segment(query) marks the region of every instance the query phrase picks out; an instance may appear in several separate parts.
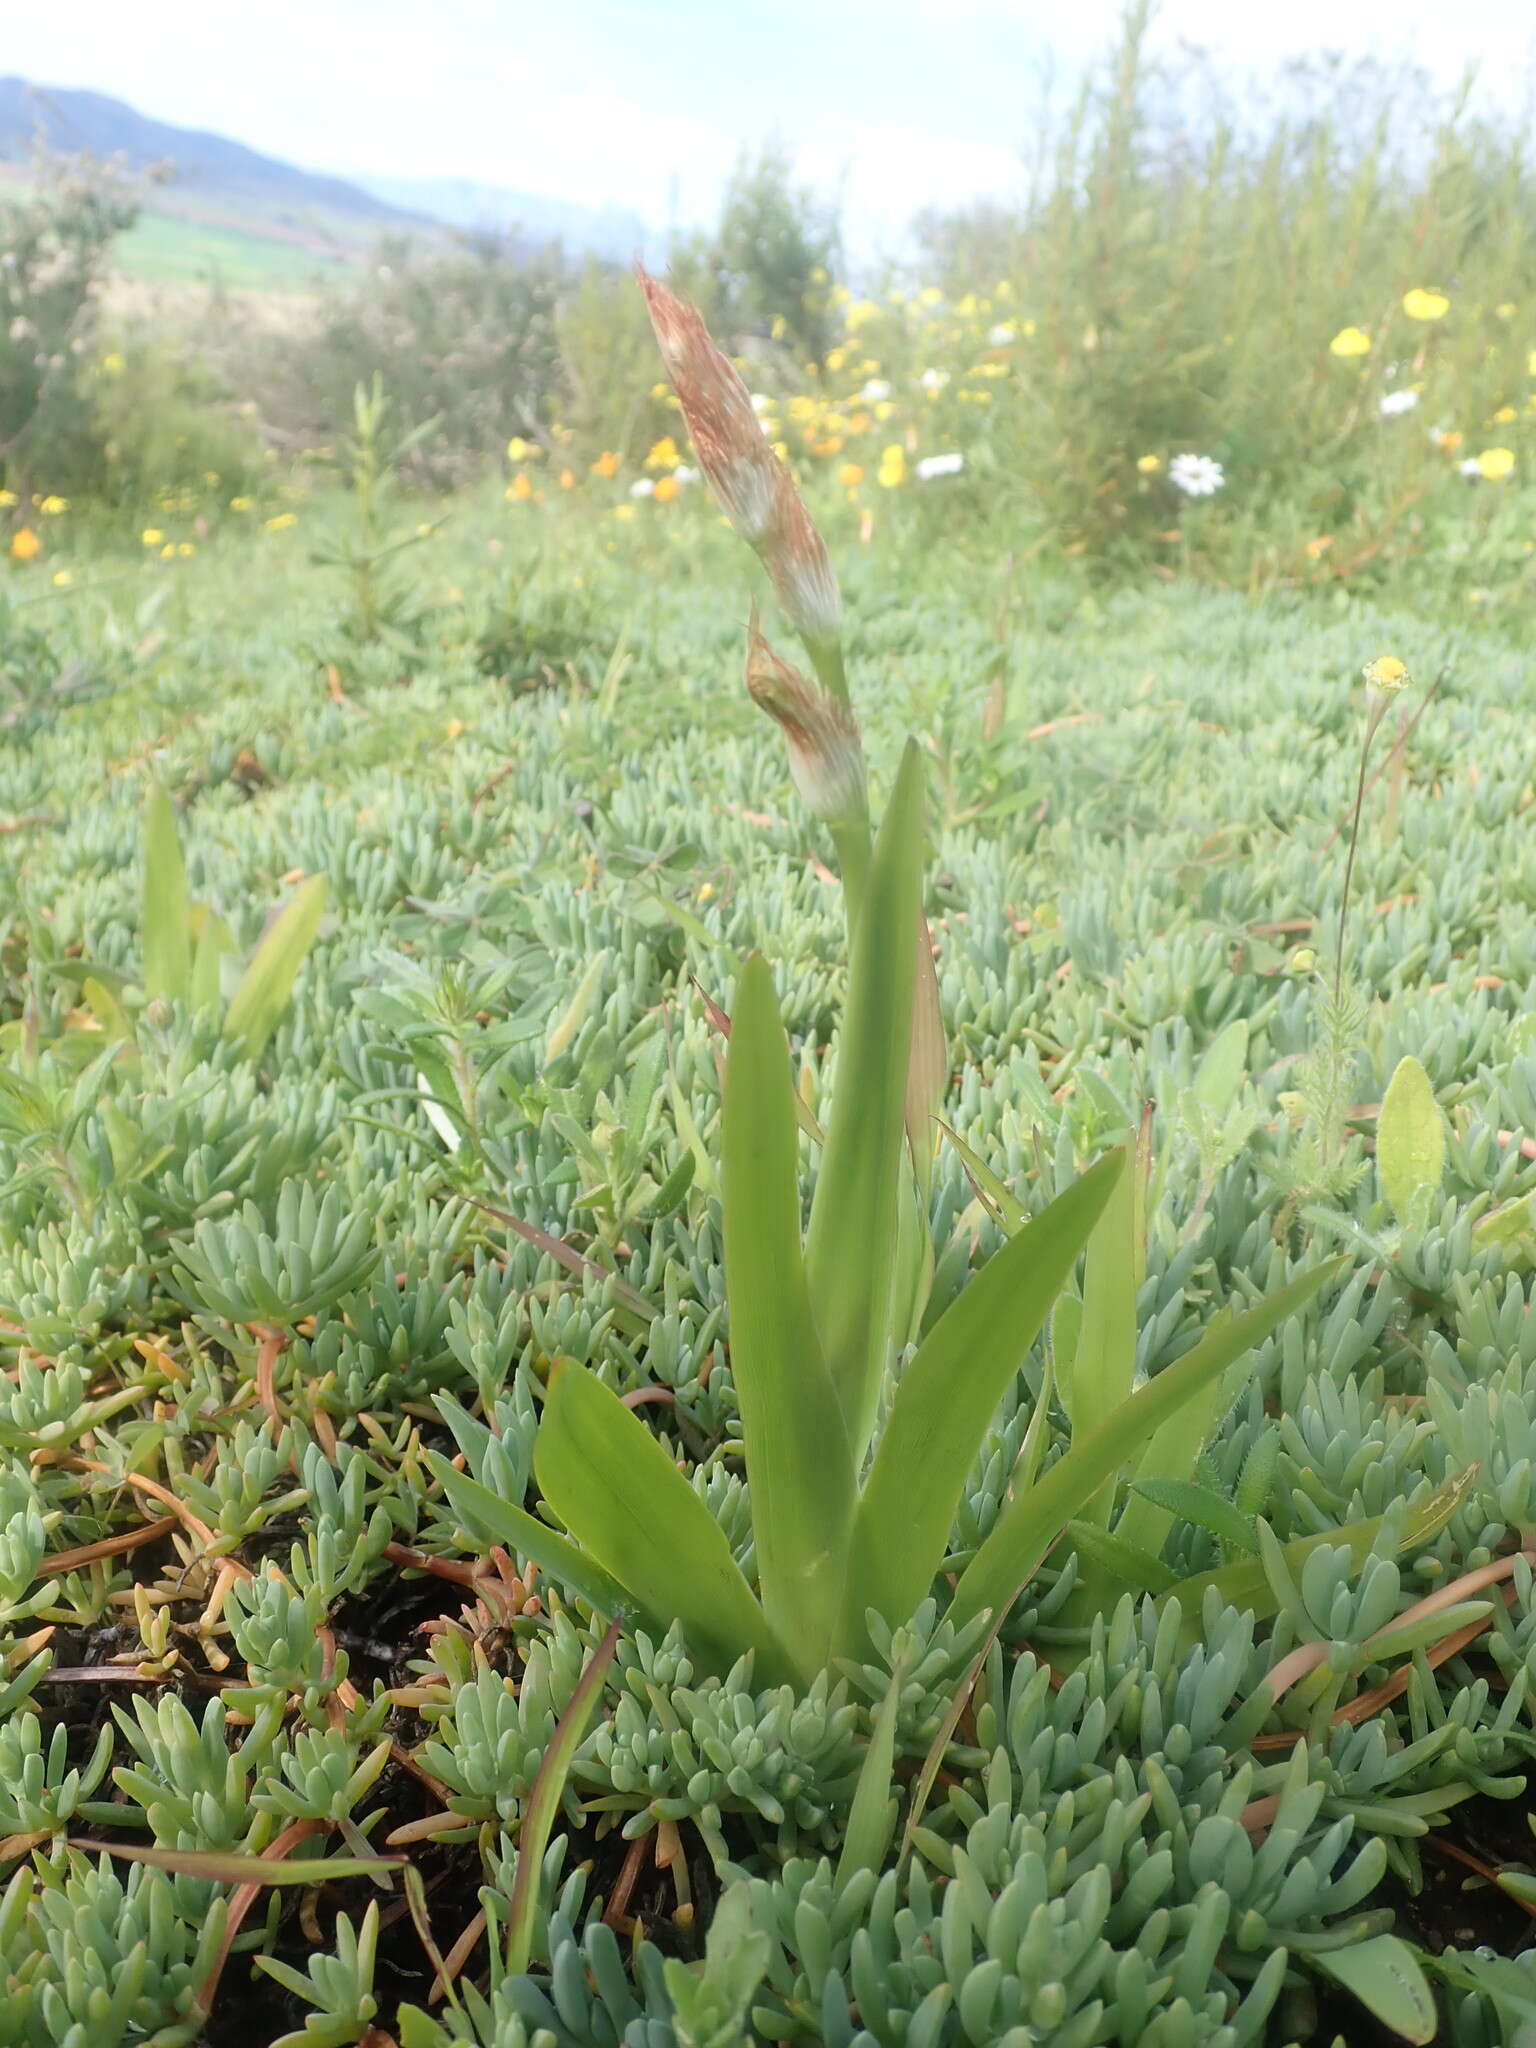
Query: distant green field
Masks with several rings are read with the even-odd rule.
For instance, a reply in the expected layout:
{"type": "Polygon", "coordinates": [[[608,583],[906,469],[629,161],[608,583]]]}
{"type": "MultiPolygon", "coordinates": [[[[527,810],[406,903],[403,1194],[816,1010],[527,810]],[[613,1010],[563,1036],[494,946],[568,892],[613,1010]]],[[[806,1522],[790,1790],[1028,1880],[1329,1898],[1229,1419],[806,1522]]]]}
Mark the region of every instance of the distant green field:
{"type": "Polygon", "coordinates": [[[154,281],[196,283],[218,282],[233,287],[299,287],[343,264],[345,258],[323,256],[262,232],[147,212],[115,243],[120,266],[125,274],[154,281]]]}

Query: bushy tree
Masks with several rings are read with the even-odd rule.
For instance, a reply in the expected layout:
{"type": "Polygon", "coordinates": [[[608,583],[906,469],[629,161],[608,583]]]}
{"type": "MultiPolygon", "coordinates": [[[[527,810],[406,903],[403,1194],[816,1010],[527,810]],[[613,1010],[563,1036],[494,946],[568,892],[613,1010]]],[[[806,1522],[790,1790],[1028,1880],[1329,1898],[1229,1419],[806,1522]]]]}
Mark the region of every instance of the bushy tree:
{"type": "Polygon", "coordinates": [[[139,207],[139,187],[120,165],[38,151],[30,184],[0,204],[0,458],[9,477],[25,489],[44,449],[50,464],[49,483],[61,483],[90,447],[92,399],[79,372],[113,238],[134,223],[139,207]]]}
{"type": "Polygon", "coordinates": [[[739,160],[726,191],[720,221],[706,260],[715,285],[716,305],[709,309],[718,324],[733,333],[779,334],[793,343],[804,359],[819,359],[834,341],[828,286],[840,253],[837,216],[810,189],[795,185],[790,157],[783,142],[775,137],[739,160]]]}
{"type": "Polygon", "coordinates": [[[557,248],[531,249],[513,234],[479,233],[420,242],[400,237],[382,242],[365,271],[326,301],[315,328],[275,361],[252,361],[248,374],[265,415],[283,432],[319,442],[333,441],[349,428],[357,385],[379,379],[403,419],[438,421],[436,433],[413,452],[412,465],[424,481],[445,485],[463,480],[499,453],[510,435],[536,433],[546,418],[561,373],[555,319],[565,269],[557,248]]]}

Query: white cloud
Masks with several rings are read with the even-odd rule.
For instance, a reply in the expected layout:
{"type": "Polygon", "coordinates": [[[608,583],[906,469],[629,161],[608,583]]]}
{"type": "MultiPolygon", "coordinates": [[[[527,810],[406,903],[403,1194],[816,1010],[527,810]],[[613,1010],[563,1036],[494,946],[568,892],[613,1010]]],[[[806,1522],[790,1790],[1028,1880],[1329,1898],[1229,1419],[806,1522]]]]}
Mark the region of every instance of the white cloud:
{"type": "MultiPolygon", "coordinates": [[[[195,0],[158,0],[153,36],[120,0],[75,0],[69,9],[7,8],[4,65],[34,79],[107,91],[168,122],[211,128],[313,168],[467,178],[585,202],[630,205],[661,226],[707,217],[740,147],[782,127],[806,176],[844,194],[854,235],[888,242],[916,209],[1015,190],[1043,79],[1069,81],[1116,33],[1121,0],[900,0],[736,0],[675,0],[647,9],[630,0],[570,0],[545,11],[494,0],[456,0],[451,12],[429,12],[415,0],[268,0],[260,11],[195,0]]],[[[1419,60],[1447,85],[1473,60],[1506,100],[1533,27],[1528,0],[1384,0],[1289,0],[1285,9],[1233,7],[1228,0],[1163,0],[1153,43],[1193,40],[1262,75],[1288,57],[1324,45],[1419,60]]]]}

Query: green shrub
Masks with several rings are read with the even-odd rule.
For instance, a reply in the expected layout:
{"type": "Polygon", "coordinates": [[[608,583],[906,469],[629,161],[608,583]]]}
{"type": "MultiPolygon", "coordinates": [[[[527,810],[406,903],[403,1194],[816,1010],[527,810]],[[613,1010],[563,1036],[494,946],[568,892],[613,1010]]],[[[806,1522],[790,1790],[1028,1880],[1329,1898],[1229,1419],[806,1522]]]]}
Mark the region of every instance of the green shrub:
{"type": "Polygon", "coordinates": [[[395,238],[381,243],[358,278],[333,287],[322,300],[312,328],[295,336],[288,347],[246,361],[246,378],[264,416],[291,437],[316,445],[334,442],[350,427],[356,386],[380,380],[405,418],[438,420],[437,432],[413,452],[413,474],[432,485],[449,485],[484,473],[512,435],[539,435],[548,423],[560,381],[555,316],[565,271],[556,250],[530,251],[513,238],[481,234],[426,242],[395,238]]]}

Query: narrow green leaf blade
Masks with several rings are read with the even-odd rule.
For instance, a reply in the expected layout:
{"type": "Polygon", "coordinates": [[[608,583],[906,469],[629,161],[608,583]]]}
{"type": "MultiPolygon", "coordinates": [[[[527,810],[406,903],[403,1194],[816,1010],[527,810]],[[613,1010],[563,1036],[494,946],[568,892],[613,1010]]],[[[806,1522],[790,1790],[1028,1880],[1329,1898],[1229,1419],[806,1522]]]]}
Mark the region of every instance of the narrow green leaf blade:
{"type": "Polygon", "coordinates": [[[902,1375],[863,1493],[855,1523],[846,1627],[850,1639],[861,1634],[865,1612],[872,1608],[894,1624],[905,1622],[925,1596],[941,1565],[965,1482],[991,1419],[1125,1169],[1124,1153],[1109,1153],[998,1251],[961,1291],[930,1332],[902,1375]]]}
{"type": "Polygon", "coordinates": [[[1239,1017],[1228,1023],[1210,1044],[1195,1073],[1191,1092],[1199,1103],[1214,1115],[1221,1116],[1229,1109],[1246,1080],[1249,1039],[1248,1019],[1239,1017]]]}
{"type": "MultiPolygon", "coordinates": [[[[1277,1602],[1260,1557],[1237,1559],[1211,1572],[1180,1581],[1169,1590],[1178,1598],[1184,1617],[1186,1638],[1197,1636],[1206,1592],[1213,1588],[1227,1605],[1251,1612],[1261,1621],[1275,1615],[1277,1602]]],[[[1384,1514],[1290,1541],[1279,1552],[1294,1577],[1309,1557],[1318,1548],[1347,1546],[1357,1567],[1374,1551],[1387,1520],[1384,1514]]],[[[1462,1473],[1404,1516],[1396,1550],[1400,1553],[1431,1538],[1450,1521],[1476,1480],[1475,1466],[1462,1473]]]]}
{"type": "Polygon", "coordinates": [[[68,1846],[92,1857],[101,1853],[219,1884],[275,1886],[290,1885],[314,1885],[345,1878],[388,1875],[404,1862],[401,1856],[358,1857],[305,1857],[301,1855],[273,1858],[239,1852],[181,1850],[173,1848],[70,1837],[68,1846]]]}
{"type": "Polygon", "coordinates": [[[788,1678],[792,1660],[774,1634],[733,1557],[722,1529],[656,1438],[621,1400],[583,1367],[557,1363],[535,1447],[534,1466],[540,1489],[579,1547],[629,1591],[646,1615],[680,1621],[694,1653],[722,1673],[749,1650],[756,1651],[758,1677],[767,1684],[788,1678]]]}
{"type": "Polygon", "coordinates": [[[1442,1181],[1445,1155],[1444,1122],[1428,1076],[1420,1061],[1410,1055],[1399,1061],[1382,1100],[1377,1127],[1377,1168],[1381,1187],[1399,1222],[1405,1222],[1425,1206],[1442,1181]]]}
{"type": "Polygon", "coordinates": [[[846,1008],[839,1043],[837,1079],[807,1237],[806,1264],[812,1307],[825,1356],[848,1423],[856,1461],[861,1455],[872,1430],[891,1319],[896,1253],[897,1205],[902,1193],[905,1096],[913,1012],[915,945],[919,919],[924,830],[922,761],[915,743],[909,743],[879,832],[853,943],[846,1008]]]}
{"type": "Polygon", "coordinates": [[[986,1608],[999,1612],[1033,1576],[1057,1535],[1104,1483],[1133,1463],[1151,1432],[1308,1301],[1346,1262],[1337,1258],[1310,1269],[1252,1309],[1214,1326],[1194,1349],[1136,1391],[1109,1420],[1069,1450],[1030,1490],[1008,1503],[993,1530],[962,1575],[950,1616],[958,1627],[986,1608]]]}
{"type": "Polygon", "coordinates": [[[1086,1560],[1115,1588],[1115,1598],[1121,1589],[1157,1593],[1169,1590],[1175,1584],[1175,1574],[1159,1558],[1088,1522],[1075,1519],[1068,1523],[1067,1533],[1081,1561],[1086,1560]]]}
{"type": "Polygon", "coordinates": [[[147,801],[144,824],[144,872],[142,920],[143,978],[146,997],[184,1002],[189,992],[192,966],[187,879],[172,803],[163,788],[155,786],[147,801]]]}
{"type": "MultiPolygon", "coordinates": [[[[1136,1176],[1128,1164],[1116,1180],[1088,1242],[1080,1330],[1070,1365],[1063,1361],[1059,1378],[1060,1393],[1070,1419],[1074,1441],[1094,1431],[1122,1406],[1134,1386],[1136,1347],[1136,1176]]],[[[1113,1491],[1106,1488],[1088,1506],[1082,1518],[1107,1528],[1113,1491]]]]}
{"type": "Polygon", "coordinates": [[[544,1752],[521,1823],[506,1936],[506,1969],[510,1975],[520,1975],[528,1969],[540,1902],[539,1883],[546,1850],[574,1759],[602,1692],[604,1678],[616,1654],[622,1622],[615,1620],[588,1662],[544,1752]]]}
{"type": "Polygon", "coordinates": [[[1349,1991],[1380,2022],[1411,2043],[1430,2044],[1439,2036],[1439,2017],[1432,1990],[1410,1945],[1396,1936],[1384,1934],[1338,1948],[1301,1953],[1298,1959],[1329,1977],[1349,1991]]]}
{"type": "Polygon", "coordinates": [[[722,1143],[724,1246],[732,1373],[740,1403],[761,1596],[767,1620],[808,1678],[827,1664],[842,1598],[856,1477],[846,1424],[816,1333],[801,1250],[797,1128],[787,1042],[766,962],[754,955],[738,983],[727,1062],[722,1143]]]}
{"type": "Polygon", "coordinates": [[[939,1127],[960,1159],[980,1199],[992,1210],[1001,1226],[1011,1234],[1023,1228],[1029,1220],[1029,1212],[979,1156],[951,1127],[941,1121],[939,1127]]]}
{"type": "Polygon", "coordinates": [[[889,1684],[874,1717],[870,1741],[860,1769],[833,1886],[839,1892],[850,1878],[861,1870],[878,1871],[884,1862],[894,1828],[892,1796],[897,1715],[908,1667],[898,1660],[890,1675],[889,1684]]]}
{"type": "MultiPolygon", "coordinates": [[[[439,1452],[425,1451],[428,1467],[441,1484],[450,1503],[469,1532],[536,1563],[540,1569],[606,1617],[618,1615],[637,1605],[616,1578],[603,1571],[575,1544],[517,1504],[507,1500],[467,1474],[459,1472],[439,1452]]],[[[646,1620],[666,1626],[668,1616],[647,1611],[646,1620]]]]}
{"type": "MultiPolygon", "coordinates": [[[[1210,1383],[1155,1430],[1135,1468],[1136,1481],[1187,1481],[1229,1398],[1226,1378],[1218,1378],[1210,1383]]],[[[1126,1502],[1115,1525],[1115,1532],[1127,1541],[1159,1553],[1173,1525],[1174,1513],[1150,1491],[1139,1486],[1126,1502]]]]}
{"type": "Polygon", "coordinates": [[[1209,1488],[1186,1480],[1170,1478],[1137,1478],[1133,1483],[1133,1490],[1173,1516],[1201,1527],[1228,1546],[1244,1554],[1257,1554],[1258,1545],[1253,1523],[1230,1502],[1209,1488]]]}
{"type": "Polygon", "coordinates": [[[223,1036],[241,1042],[247,1057],[259,1058],[280,1018],[298,974],[314,942],[326,902],[327,880],[322,874],[307,878],[267,931],[251,957],[226,1016],[223,1036]]]}
{"type": "Polygon", "coordinates": [[[226,922],[209,908],[200,907],[193,915],[193,923],[198,926],[190,976],[189,999],[193,1010],[212,1009],[217,1003],[220,992],[220,965],[223,955],[234,948],[233,937],[226,922]]]}

